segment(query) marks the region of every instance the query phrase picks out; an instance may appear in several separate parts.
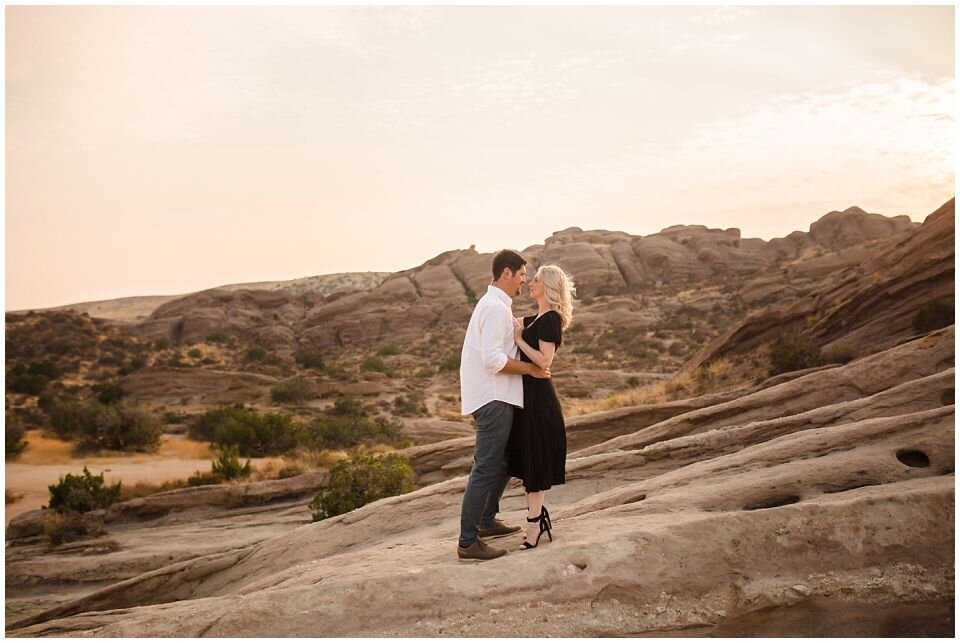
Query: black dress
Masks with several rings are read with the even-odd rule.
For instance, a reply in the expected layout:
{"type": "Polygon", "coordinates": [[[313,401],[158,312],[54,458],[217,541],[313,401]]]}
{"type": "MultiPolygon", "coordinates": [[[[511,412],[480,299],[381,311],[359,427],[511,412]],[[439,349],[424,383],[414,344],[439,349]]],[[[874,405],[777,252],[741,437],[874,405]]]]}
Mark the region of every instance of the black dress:
{"type": "MultiPolygon", "coordinates": [[[[540,379],[524,374],[523,379],[523,409],[516,409],[507,449],[508,474],[522,480],[525,489],[529,492],[549,490],[552,485],[565,483],[566,440],[564,420],[560,404],[550,379],[540,379]]],[[[539,351],[539,340],[561,344],[561,316],[555,311],[549,311],[538,318],[534,316],[524,317],[522,336],[526,343],[539,351]]],[[[521,350],[520,359],[525,362],[532,362],[521,350]]]]}

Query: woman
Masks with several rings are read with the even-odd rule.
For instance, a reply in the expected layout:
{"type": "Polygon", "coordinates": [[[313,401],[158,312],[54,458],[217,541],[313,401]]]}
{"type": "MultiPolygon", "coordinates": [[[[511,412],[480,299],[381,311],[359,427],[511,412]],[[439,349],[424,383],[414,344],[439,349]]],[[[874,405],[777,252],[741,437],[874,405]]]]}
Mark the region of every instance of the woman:
{"type": "MultiPolygon", "coordinates": [[[[560,405],[550,379],[540,379],[523,375],[523,408],[515,411],[511,435],[507,450],[508,474],[523,481],[528,510],[523,549],[536,548],[544,531],[552,541],[552,524],[544,502],[545,491],[553,485],[565,483],[566,438],[564,421],[560,405]]],[[[531,296],[538,302],[538,315],[514,320],[516,342],[521,351],[521,360],[533,363],[545,369],[550,368],[557,350],[562,342],[562,331],[569,327],[572,317],[572,301],[575,291],[573,281],[557,265],[544,265],[537,271],[529,287],[531,296]]]]}

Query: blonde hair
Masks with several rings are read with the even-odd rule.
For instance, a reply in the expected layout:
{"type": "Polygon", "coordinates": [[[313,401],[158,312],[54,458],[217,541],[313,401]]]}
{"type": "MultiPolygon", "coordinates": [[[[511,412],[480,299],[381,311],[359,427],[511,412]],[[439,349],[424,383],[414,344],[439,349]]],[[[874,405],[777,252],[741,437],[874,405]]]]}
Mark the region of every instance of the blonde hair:
{"type": "Polygon", "coordinates": [[[557,311],[560,315],[562,320],[562,329],[566,330],[572,323],[573,301],[576,291],[572,278],[568,275],[557,265],[544,265],[538,269],[536,275],[544,285],[544,291],[548,302],[553,310],[557,311]]]}

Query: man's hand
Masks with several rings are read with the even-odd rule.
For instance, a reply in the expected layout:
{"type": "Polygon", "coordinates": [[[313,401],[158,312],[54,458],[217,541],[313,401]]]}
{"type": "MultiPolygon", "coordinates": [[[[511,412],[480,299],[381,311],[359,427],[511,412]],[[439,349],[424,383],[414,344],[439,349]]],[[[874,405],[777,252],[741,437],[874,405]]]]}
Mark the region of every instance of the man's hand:
{"type": "Polygon", "coordinates": [[[525,363],[527,367],[527,374],[539,379],[548,379],[552,376],[549,369],[543,369],[531,363],[525,363]]]}

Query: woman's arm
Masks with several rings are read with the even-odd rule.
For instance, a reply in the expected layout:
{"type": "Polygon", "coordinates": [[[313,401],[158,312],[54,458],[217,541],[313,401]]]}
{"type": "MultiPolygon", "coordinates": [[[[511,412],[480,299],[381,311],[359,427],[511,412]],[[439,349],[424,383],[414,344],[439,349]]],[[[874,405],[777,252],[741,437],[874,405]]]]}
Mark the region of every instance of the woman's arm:
{"type": "Polygon", "coordinates": [[[541,368],[548,370],[551,365],[555,355],[556,347],[556,343],[539,340],[539,350],[533,349],[522,337],[522,332],[523,328],[522,323],[515,322],[515,340],[518,346],[525,355],[535,364],[541,368]]]}

